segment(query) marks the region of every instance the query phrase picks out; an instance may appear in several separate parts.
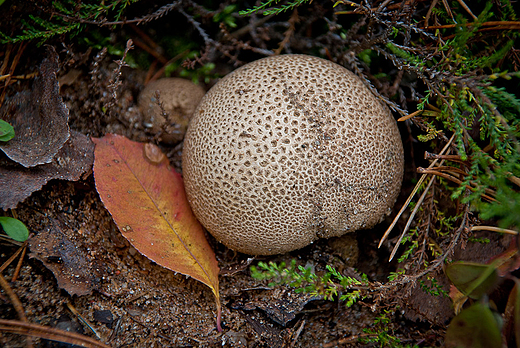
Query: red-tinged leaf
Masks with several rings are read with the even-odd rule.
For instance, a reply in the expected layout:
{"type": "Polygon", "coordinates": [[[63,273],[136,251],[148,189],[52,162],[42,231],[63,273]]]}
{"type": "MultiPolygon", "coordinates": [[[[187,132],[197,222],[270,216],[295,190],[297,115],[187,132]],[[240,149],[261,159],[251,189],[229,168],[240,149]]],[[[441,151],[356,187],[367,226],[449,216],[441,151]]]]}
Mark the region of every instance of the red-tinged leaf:
{"type": "Polygon", "coordinates": [[[458,289],[465,295],[473,299],[477,299],[493,290],[499,281],[496,269],[498,260],[488,265],[464,261],[458,261],[452,263],[447,266],[445,271],[447,276],[458,289]]]}
{"type": "Polygon", "coordinates": [[[461,292],[452,284],[450,286],[450,290],[449,295],[452,301],[454,311],[456,315],[459,314],[468,298],[467,296],[466,296],[461,292]]]}
{"type": "Polygon", "coordinates": [[[167,159],[156,146],[134,142],[122,136],[108,134],[102,138],[93,138],[95,145],[94,175],[97,190],[105,206],[111,214],[123,236],[141,253],[158,264],[171,270],[193,277],[211,288],[215,296],[217,304],[217,325],[220,332],[220,303],[218,285],[218,276],[219,270],[215,255],[205,237],[202,227],[193,214],[187,200],[181,175],[172,169],[167,159]]]}
{"type": "Polygon", "coordinates": [[[517,255],[519,251],[516,240],[515,238],[511,243],[507,250],[500,254],[492,258],[491,261],[498,263],[497,270],[499,276],[503,277],[515,271],[520,268],[520,259],[517,255]]]}

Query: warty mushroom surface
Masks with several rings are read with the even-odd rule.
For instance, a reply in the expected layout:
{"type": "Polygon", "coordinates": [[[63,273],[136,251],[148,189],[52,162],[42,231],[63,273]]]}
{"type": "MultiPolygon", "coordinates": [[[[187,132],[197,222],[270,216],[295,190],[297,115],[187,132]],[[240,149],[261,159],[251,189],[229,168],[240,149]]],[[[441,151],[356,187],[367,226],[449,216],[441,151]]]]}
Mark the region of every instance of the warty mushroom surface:
{"type": "Polygon", "coordinates": [[[203,97],[189,125],[184,144],[183,161],[183,172],[188,199],[197,218],[217,240],[234,250],[248,254],[263,255],[282,253],[301,248],[316,240],[372,227],[381,221],[391,210],[400,190],[404,165],[402,141],[395,121],[390,111],[355,74],[337,64],[317,57],[302,55],[279,55],[258,60],[245,65],[224,77],[203,97]]]}

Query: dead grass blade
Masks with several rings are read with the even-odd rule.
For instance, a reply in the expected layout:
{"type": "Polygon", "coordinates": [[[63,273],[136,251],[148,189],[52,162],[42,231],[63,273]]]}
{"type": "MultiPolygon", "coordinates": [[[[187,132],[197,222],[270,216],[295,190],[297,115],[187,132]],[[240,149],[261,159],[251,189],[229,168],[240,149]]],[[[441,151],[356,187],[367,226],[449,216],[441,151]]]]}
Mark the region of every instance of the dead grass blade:
{"type": "Polygon", "coordinates": [[[393,249],[389,258],[389,262],[392,261],[392,260],[396,253],[402,240],[409,228],[414,218],[426,196],[435,180],[435,176],[432,176],[426,188],[420,197],[418,201],[408,219],[407,223],[400,236],[393,249]]]}
{"type": "MultiPolygon", "coordinates": [[[[378,248],[380,248],[382,244],[386,239],[407,207],[415,195],[426,178],[427,174],[423,174],[417,183],[406,201],[394,219],[392,223],[385,232],[379,243],[378,248]]],[[[455,137],[453,134],[450,139],[441,151],[439,155],[443,155],[448,149],[451,145],[455,137]]],[[[432,168],[436,165],[438,160],[437,159],[432,162],[428,168],[432,168]]],[[[406,224],[409,226],[409,223],[406,224]]]]}
{"type": "Polygon", "coordinates": [[[513,235],[519,235],[519,232],[514,230],[509,229],[505,229],[493,226],[472,226],[470,230],[473,231],[489,231],[493,232],[502,233],[513,235]]]}

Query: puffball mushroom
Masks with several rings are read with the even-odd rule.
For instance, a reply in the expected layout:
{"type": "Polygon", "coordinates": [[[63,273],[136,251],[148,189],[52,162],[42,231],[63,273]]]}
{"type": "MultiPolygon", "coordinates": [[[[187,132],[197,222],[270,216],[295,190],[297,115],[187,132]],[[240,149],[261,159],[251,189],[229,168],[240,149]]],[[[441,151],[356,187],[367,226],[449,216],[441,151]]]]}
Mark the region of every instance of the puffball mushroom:
{"type": "Polygon", "coordinates": [[[357,76],[339,65],[323,59],[305,55],[281,55],[261,59],[245,65],[224,77],[204,96],[191,121],[184,142],[183,171],[187,196],[196,217],[217,240],[236,251],[257,255],[270,255],[299,249],[320,238],[337,236],[376,225],[390,212],[400,190],[404,164],[402,143],[396,123],[388,107],[378,100],[357,76]]]}
{"type": "Polygon", "coordinates": [[[139,94],[138,103],[140,109],[143,114],[145,122],[149,123],[153,132],[165,131],[161,136],[161,140],[167,143],[174,143],[180,141],[184,136],[189,120],[193,114],[198,104],[206,92],[202,87],[188,80],[180,78],[162,78],[148,84],[144,90],[139,94]]]}

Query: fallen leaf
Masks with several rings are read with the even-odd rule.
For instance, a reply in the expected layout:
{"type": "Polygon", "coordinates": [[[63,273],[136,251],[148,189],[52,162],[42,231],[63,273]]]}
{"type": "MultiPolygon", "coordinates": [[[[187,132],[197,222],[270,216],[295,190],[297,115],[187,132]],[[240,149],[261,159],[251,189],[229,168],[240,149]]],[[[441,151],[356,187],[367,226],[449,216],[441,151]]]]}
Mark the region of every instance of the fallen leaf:
{"type": "Polygon", "coordinates": [[[487,303],[478,302],[465,309],[452,320],[447,330],[445,338],[445,347],[470,348],[478,348],[501,347],[501,330],[499,322],[489,307],[487,303]]]}
{"type": "Polygon", "coordinates": [[[30,167],[51,162],[70,136],[68,124],[69,112],[59,94],[59,87],[56,73],[58,69],[58,56],[54,48],[49,46],[47,58],[43,60],[39,70],[39,76],[35,79],[32,90],[18,93],[11,99],[7,101],[0,112],[0,118],[8,122],[13,126],[16,136],[7,143],[0,144],[0,148],[9,158],[25,167],[30,167]]]}
{"type": "Polygon", "coordinates": [[[465,295],[471,298],[476,299],[493,290],[500,280],[497,273],[497,261],[487,265],[483,264],[465,261],[458,261],[450,264],[446,267],[446,274],[456,287],[465,295]]]}
{"type": "Polygon", "coordinates": [[[23,201],[34,192],[40,190],[42,186],[52,179],[58,179],[76,181],[91,170],[94,158],[94,145],[88,137],[78,132],[71,131],[71,136],[55,157],[51,163],[37,166],[30,168],[26,168],[8,159],[0,154],[0,209],[11,209],[16,207],[18,203],[23,201]]]}
{"type": "Polygon", "coordinates": [[[152,152],[156,153],[153,160],[149,160],[150,144],[145,148],[145,144],[133,142],[122,136],[108,134],[102,138],[93,138],[95,145],[94,176],[97,190],[105,206],[112,216],[123,236],[141,253],[158,264],[173,271],[187,275],[209,286],[215,295],[217,306],[217,326],[220,331],[220,315],[221,310],[218,286],[218,278],[219,268],[214,254],[205,237],[203,229],[193,214],[187,200],[181,175],[173,170],[166,157],[158,156],[155,148],[152,152]]]}
{"type": "Polygon", "coordinates": [[[85,249],[81,244],[76,237],[77,232],[69,228],[64,224],[55,219],[51,219],[51,224],[34,236],[29,239],[29,248],[31,252],[29,257],[38,259],[53,273],[58,283],[59,287],[65,290],[71,295],[77,295],[79,296],[91,294],[93,290],[98,289],[100,285],[101,276],[98,270],[103,269],[103,266],[96,261],[85,249]]]}

